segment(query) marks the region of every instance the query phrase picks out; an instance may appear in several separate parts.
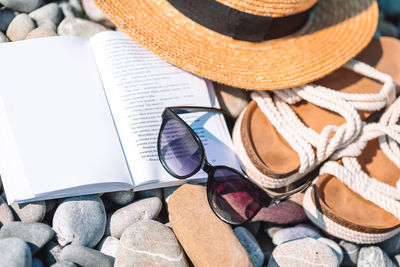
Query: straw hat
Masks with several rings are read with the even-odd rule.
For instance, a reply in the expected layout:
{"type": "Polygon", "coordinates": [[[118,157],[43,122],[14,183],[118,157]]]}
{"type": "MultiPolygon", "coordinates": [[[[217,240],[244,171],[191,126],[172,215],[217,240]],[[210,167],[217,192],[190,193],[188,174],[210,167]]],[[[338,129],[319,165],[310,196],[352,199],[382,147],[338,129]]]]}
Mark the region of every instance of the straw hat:
{"type": "Polygon", "coordinates": [[[375,0],[202,0],[95,0],[97,5],[114,24],[133,38],[137,42],[162,58],[186,70],[218,82],[247,89],[264,90],[283,89],[308,83],[324,76],[343,65],[361,51],[369,43],[376,29],[378,18],[378,8],[375,0]]]}

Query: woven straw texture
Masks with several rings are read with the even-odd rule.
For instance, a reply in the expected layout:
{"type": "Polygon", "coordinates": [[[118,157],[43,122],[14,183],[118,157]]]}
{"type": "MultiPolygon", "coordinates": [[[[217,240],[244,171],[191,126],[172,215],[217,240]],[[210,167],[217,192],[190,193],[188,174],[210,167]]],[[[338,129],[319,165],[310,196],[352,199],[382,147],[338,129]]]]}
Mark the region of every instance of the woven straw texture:
{"type": "Polygon", "coordinates": [[[286,16],[294,14],[299,13],[306,10],[315,4],[317,0],[261,0],[216,0],[225,5],[243,12],[250,13],[256,15],[262,16],[279,17],[286,16]]]}
{"type": "Polygon", "coordinates": [[[165,0],[142,0],[138,1],[120,0],[95,0],[97,5],[114,24],[140,44],[167,61],[176,65],[186,70],[224,84],[247,89],[262,90],[282,89],[302,85],[323,77],[344,64],[356,55],[369,43],[376,29],[378,18],[378,8],[375,0],[320,0],[312,12],[308,21],[301,30],[289,36],[283,38],[257,43],[236,40],[210,30],[194,22],[175,9],[165,0]]]}

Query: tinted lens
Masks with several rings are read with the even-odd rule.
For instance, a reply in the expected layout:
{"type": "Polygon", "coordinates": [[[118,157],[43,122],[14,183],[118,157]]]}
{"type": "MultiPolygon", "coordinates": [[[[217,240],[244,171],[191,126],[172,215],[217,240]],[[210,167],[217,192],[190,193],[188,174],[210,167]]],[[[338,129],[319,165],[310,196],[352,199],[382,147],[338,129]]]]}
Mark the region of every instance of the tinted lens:
{"type": "Polygon", "coordinates": [[[197,141],[192,135],[187,127],[181,122],[175,119],[170,119],[161,131],[159,152],[161,159],[169,171],[178,176],[186,176],[193,173],[201,165],[202,153],[201,145],[197,141]]]}
{"type": "Polygon", "coordinates": [[[252,218],[262,207],[270,203],[266,203],[271,199],[263,190],[239,173],[226,168],[217,168],[210,180],[208,186],[208,194],[209,200],[214,209],[214,211],[227,221],[234,224],[240,224],[245,222],[252,218]]]}

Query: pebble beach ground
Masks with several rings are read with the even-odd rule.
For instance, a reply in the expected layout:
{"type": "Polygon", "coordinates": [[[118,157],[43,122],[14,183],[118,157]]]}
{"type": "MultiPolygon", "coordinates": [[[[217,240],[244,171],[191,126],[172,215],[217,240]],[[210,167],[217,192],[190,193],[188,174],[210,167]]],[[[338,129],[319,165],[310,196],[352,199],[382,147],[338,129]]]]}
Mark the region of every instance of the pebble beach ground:
{"type": "MultiPolygon", "coordinates": [[[[258,266],[400,266],[400,234],[380,244],[363,246],[336,239],[322,232],[308,220],[301,206],[302,195],[297,195],[292,199],[270,207],[263,217],[263,221],[236,227],[232,227],[222,222],[212,213],[207,201],[204,186],[191,185],[138,192],[127,191],[8,205],[0,182],[0,267],[83,266],[258,266]]],[[[88,38],[99,32],[116,29],[94,4],[93,0],[46,1],[42,0],[0,0],[0,43],[61,35],[72,35],[88,38]]],[[[377,36],[384,35],[399,37],[400,23],[400,1],[380,0],[381,14],[377,36]]],[[[216,84],[216,91],[222,104],[235,118],[247,104],[249,99],[245,91],[216,84]]]]}

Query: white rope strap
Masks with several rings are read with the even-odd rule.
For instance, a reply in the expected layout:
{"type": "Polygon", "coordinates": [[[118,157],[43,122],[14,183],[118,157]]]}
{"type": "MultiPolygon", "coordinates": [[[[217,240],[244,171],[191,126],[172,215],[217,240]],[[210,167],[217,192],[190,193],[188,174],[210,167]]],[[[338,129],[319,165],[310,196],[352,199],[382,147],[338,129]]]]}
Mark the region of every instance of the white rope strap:
{"type": "Polygon", "coordinates": [[[373,68],[363,63],[353,60],[345,66],[354,71],[383,83],[382,90],[376,94],[357,94],[343,93],[322,86],[311,84],[284,90],[277,90],[273,91],[273,95],[264,91],[259,91],[253,92],[251,96],[257,103],[259,107],[275,128],[281,135],[297,153],[299,155],[300,165],[299,174],[306,173],[311,169],[326,159],[337,150],[349,145],[359,134],[362,126],[362,122],[356,109],[371,111],[379,110],[392,100],[392,95],[395,95],[395,85],[392,78],[388,75],[380,72],[373,68]],[[303,99],[327,110],[335,112],[345,118],[346,123],[340,126],[330,125],[326,126],[319,134],[314,130],[306,126],[298,117],[294,111],[290,108],[289,104],[295,104],[303,99]],[[314,153],[314,148],[316,148],[316,156],[314,153]]]}
{"type": "Polygon", "coordinates": [[[332,160],[342,159],[343,166],[335,161],[330,161],[326,163],[321,167],[320,174],[330,174],[338,178],[352,190],[395,216],[400,220],[400,195],[399,182],[397,182],[397,188],[382,182],[370,176],[363,171],[357,159],[367,144],[368,141],[379,137],[379,143],[382,150],[395,165],[400,169],[400,125],[398,124],[400,117],[400,98],[398,98],[388,109],[382,116],[379,123],[375,123],[364,126],[360,136],[350,145],[332,155],[332,160]]]}

